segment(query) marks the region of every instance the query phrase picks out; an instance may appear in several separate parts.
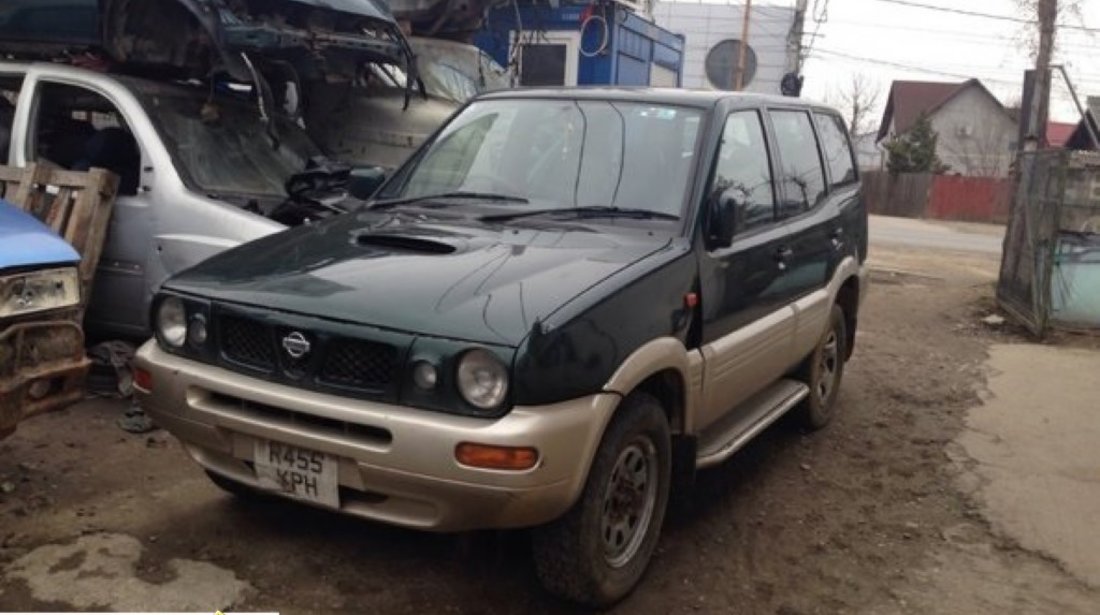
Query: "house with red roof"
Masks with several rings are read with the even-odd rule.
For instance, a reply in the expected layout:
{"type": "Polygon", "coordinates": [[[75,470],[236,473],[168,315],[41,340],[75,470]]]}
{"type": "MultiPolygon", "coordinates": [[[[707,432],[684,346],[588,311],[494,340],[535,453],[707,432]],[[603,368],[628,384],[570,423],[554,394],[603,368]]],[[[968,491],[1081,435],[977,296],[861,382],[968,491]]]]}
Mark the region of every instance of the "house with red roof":
{"type": "Polygon", "coordinates": [[[1017,122],[1000,101],[977,78],[958,83],[911,81],[893,81],[876,140],[880,147],[890,140],[911,130],[921,116],[927,116],[938,136],[937,153],[941,161],[949,167],[949,173],[980,177],[1003,177],[1007,175],[1016,153],[1018,133],[1017,122]]]}
{"type": "Polygon", "coordinates": [[[1058,122],[1052,122],[1047,123],[1046,141],[1049,148],[1058,149],[1065,148],[1070,139],[1077,128],[1077,124],[1058,122]]]}

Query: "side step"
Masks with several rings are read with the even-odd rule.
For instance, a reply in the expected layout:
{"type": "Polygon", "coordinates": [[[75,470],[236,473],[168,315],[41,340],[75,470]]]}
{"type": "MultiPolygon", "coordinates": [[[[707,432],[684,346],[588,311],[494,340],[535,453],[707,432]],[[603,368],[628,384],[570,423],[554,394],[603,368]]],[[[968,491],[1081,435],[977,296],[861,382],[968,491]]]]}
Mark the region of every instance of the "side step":
{"type": "Polygon", "coordinates": [[[751,398],[710,427],[700,438],[696,466],[701,469],[717,465],[725,461],[757,435],[768,427],[805,398],[810,392],[809,387],[801,382],[783,378],[751,398]]]}

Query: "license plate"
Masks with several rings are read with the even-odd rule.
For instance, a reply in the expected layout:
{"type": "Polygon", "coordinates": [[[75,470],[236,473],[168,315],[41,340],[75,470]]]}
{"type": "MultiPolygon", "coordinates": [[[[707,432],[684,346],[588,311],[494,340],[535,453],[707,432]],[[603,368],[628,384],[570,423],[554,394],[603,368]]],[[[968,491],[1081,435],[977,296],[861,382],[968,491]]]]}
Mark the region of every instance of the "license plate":
{"type": "Polygon", "coordinates": [[[335,508],[339,508],[338,481],[338,459],[330,455],[281,443],[264,440],[256,440],[254,455],[255,472],[261,487],[296,498],[335,508]]]}

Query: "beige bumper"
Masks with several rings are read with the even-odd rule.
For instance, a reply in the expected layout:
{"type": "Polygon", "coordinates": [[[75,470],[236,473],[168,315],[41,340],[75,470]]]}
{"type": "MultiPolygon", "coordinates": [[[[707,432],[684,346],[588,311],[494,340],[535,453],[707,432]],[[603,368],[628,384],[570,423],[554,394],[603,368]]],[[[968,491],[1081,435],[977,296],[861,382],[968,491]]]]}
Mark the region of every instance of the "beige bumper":
{"type": "Polygon", "coordinates": [[[339,457],[340,512],[398,525],[426,530],[445,531],[532,526],[552,520],[567,511],[581,492],[596,446],[618,400],[613,394],[601,394],[543,407],[518,407],[500,419],[490,420],[456,416],[317,393],[263,381],[171,355],[149,342],[137,352],[136,365],[153,373],[152,392],[137,391],[139,401],[156,422],[179,438],[192,457],[204,468],[246,484],[257,485],[251,464],[256,440],[261,438],[325,452],[339,457]],[[539,450],[539,461],[535,468],[521,472],[485,470],[460,465],[454,458],[455,446],[462,442],[531,447],[539,450]]]}

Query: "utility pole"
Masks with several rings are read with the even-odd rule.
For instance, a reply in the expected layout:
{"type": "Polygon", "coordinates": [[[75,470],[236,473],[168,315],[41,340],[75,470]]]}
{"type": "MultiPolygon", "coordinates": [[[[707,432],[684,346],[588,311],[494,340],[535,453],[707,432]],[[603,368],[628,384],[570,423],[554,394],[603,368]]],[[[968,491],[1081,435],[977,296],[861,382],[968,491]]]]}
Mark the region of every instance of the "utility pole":
{"type": "Polygon", "coordinates": [[[1058,0],[1038,0],[1038,12],[1040,36],[1036,65],[1035,84],[1028,117],[1029,134],[1024,145],[1024,151],[1034,151],[1046,146],[1046,127],[1049,114],[1049,107],[1052,82],[1051,62],[1053,53],[1058,11],[1058,0]]]}
{"type": "Polygon", "coordinates": [[[802,41],[804,34],[804,30],[805,16],[808,9],[809,0],[796,0],[795,12],[793,21],[787,37],[787,53],[785,71],[787,73],[792,73],[796,75],[800,72],[802,51],[802,41]]]}
{"type": "Polygon", "coordinates": [[[734,82],[734,89],[739,91],[743,89],[747,58],[748,44],[751,16],[751,12],[752,0],[745,0],[745,5],[742,32],[740,43],[737,66],[734,82]]]}

